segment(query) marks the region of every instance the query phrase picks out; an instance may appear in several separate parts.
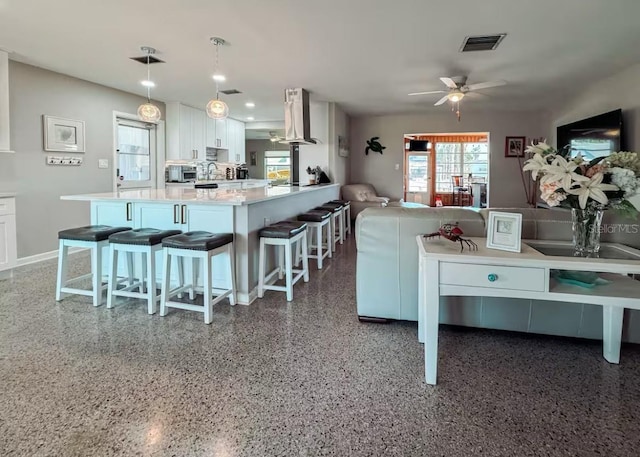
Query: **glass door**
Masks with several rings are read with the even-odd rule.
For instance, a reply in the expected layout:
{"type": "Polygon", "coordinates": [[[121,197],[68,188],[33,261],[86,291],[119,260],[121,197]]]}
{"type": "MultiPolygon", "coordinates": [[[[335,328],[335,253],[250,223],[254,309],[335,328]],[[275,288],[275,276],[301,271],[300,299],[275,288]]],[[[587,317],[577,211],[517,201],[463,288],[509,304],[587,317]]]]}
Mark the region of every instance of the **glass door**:
{"type": "Polygon", "coordinates": [[[156,188],[156,125],[118,118],[116,134],[116,187],[121,189],[142,188],[156,188]]]}
{"type": "Polygon", "coordinates": [[[430,205],[431,199],[431,178],[429,172],[429,168],[430,154],[423,152],[412,152],[406,151],[405,156],[405,201],[410,202],[423,203],[421,204],[430,205]]]}

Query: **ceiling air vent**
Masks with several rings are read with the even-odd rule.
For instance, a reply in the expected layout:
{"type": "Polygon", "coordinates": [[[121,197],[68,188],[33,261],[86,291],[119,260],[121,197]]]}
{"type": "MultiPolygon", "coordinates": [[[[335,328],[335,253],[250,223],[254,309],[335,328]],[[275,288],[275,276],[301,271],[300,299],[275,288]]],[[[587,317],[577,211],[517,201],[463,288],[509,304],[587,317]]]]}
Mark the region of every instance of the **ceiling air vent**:
{"type": "Polygon", "coordinates": [[[149,60],[149,64],[161,63],[165,63],[165,62],[151,55],[150,56],[132,57],[130,59],[146,65],[147,63],[147,57],[149,60]]]}
{"type": "Polygon", "coordinates": [[[226,90],[220,90],[220,92],[226,95],[228,95],[241,94],[242,92],[238,90],[234,89],[228,89],[226,90]]]}
{"type": "Polygon", "coordinates": [[[495,34],[493,35],[468,36],[464,39],[460,52],[482,51],[495,50],[500,43],[507,34],[495,34]]]}

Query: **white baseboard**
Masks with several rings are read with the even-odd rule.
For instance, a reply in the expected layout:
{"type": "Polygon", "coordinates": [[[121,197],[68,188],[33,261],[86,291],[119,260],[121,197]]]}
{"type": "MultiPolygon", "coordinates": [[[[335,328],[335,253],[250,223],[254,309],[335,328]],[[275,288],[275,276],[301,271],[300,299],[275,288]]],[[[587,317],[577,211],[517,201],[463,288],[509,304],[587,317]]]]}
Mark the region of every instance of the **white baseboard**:
{"type": "MultiPolygon", "coordinates": [[[[16,267],[19,267],[36,263],[57,258],[58,256],[58,250],[53,250],[55,251],[51,251],[30,256],[20,258],[17,260],[16,267]]],[[[69,250],[69,254],[74,254],[78,253],[82,251],[87,251],[87,248],[71,247],[69,250]]]]}

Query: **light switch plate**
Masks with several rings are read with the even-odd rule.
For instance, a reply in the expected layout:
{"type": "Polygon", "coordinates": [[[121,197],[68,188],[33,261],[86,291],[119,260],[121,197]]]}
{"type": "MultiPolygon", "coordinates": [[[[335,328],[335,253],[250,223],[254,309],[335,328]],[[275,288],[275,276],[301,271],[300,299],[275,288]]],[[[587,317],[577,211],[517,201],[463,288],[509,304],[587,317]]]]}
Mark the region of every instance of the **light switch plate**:
{"type": "Polygon", "coordinates": [[[109,168],[109,160],[107,159],[99,159],[98,162],[98,168],[102,169],[106,169],[109,168]]]}
{"type": "Polygon", "coordinates": [[[395,170],[399,170],[399,165],[397,162],[395,165],[395,170]]]}

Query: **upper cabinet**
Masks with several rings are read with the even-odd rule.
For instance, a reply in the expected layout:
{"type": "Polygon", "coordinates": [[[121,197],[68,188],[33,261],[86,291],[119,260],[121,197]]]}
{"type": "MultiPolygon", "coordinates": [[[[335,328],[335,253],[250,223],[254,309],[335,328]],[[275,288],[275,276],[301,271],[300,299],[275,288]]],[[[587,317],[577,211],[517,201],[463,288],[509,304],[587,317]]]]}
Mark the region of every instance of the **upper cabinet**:
{"type": "Polygon", "coordinates": [[[176,102],[171,102],[166,104],[166,135],[167,143],[166,158],[177,160],[206,160],[206,139],[207,135],[206,128],[206,123],[207,117],[205,111],[201,110],[176,102]]]}
{"type": "Polygon", "coordinates": [[[206,122],[206,146],[210,148],[223,149],[228,149],[228,119],[218,119],[218,120],[207,117],[206,122]]]}
{"type": "Polygon", "coordinates": [[[227,121],[229,152],[228,158],[230,162],[245,163],[245,124],[242,122],[228,118],[227,121]]]}

